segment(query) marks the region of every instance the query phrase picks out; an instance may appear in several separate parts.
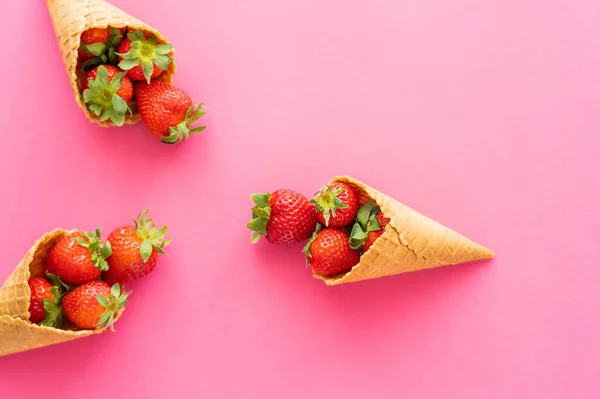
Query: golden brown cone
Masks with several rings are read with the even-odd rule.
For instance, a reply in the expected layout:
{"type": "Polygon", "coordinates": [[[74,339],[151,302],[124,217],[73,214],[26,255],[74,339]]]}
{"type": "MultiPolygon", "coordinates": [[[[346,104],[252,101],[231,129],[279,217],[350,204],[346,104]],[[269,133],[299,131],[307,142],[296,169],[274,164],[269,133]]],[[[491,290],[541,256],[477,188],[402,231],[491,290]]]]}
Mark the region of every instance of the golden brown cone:
{"type": "MultiPolygon", "coordinates": [[[[73,91],[76,102],[89,120],[103,126],[109,126],[113,125],[111,121],[100,122],[98,117],[90,112],[81,97],[82,88],[81,83],[81,78],[78,79],[77,64],[81,33],[90,28],[104,28],[110,26],[118,28],[128,27],[132,29],[139,29],[153,34],[162,42],[169,41],[155,29],[103,0],[46,0],[47,5],[69,81],[73,91]]],[[[156,79],[172,84],[176,68],[175,61],[172,61],[169,68],[156,79]]],[[[132,116],[127,115],[125,123],[132,124],[139,122],[140,117],[136,110],[132,108],[134,112],[132,116]]],[[[174,57],[174,50],[169,54],[174,57]]]]}
{"type": "MultiPolygon", "coordinates": [[[[28,321],[30,315],[28,311],[31,293],[28,284],[29,277],[40,277],[44,275],[43,267],[50,251],[59,239],[76,230],[68,231],[58,228],[42,236],[29,250],[0,289],[0,356],[6,355],[51,345],[103,332],[106,329],[86,330],[65,330],[33,324],[28,321]]],[[[69,328],[68,324],[65,328],[69,328]]]]}
{"type": "Polygon", "coordinates": [[[314,277],[321,279],[328,285],[336,285],[442,266],[462,263],[494,257],[494,252],[476,243],[435,221],[421,214],[361,182],[350,177],[341,176],[334,178],[331,182],[343,182],[348,184],[357,192],[361,206],[370,198],[379,206],[384,216],[390,219],[383,235],[361,256],[360,263],[355,266],[348,272],[342,275],[326,277],[313,272],[314,277]]]}

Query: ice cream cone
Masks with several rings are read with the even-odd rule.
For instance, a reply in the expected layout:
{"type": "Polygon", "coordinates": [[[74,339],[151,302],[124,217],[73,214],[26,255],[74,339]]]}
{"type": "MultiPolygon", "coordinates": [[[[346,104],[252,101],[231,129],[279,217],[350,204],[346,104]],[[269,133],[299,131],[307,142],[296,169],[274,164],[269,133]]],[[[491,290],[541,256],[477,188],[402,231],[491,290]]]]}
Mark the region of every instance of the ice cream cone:
{"type": "Polygon", "coordinates": [[[61,229],[56,229],[43,235],[29,250],[0,289],[0,356],[6,355],[51,345],[103,332],[106,329],[86,330],[77,331],[68,324],[61,329],[36,325],[28,321],[30,315],[28,311],[31,293],[28,284],[29,277],[40,277],[44,275],[43,267],[50,251],[59,239],[71,232],[61,229]]]}
{"type": "Polygon", "coordinates": [[[331,182],[343,182],[349,185],[357,192],[361,206],[370,199],[379,206],[384,216],[390,219],[384,233],[361,257],[360,262],[345,274],[328,277],[313,273],[315,277],[323,280],[328,285],[336,285],[448,265],[463,263],[493,257],[493,252],[435,221],[421,214],[361,182],[349,177],[343,176],[334,178],[331,182]]]}
{"type": "MultiPolygon", "coordinates": [[[[46,0],[47,5],[67,74],[76,102],[89,120],[103,126],[109,126],[113,125],[111,121],[100,122],[99,117],[91,113],[82,99],[82,79],[81,74],[78,70],[78,50],[80,46],[80,39],[81,33],[90,28],[105,28],[109,26],[117,28],[128,27],[135,30],[142,30],[153,34],[162,42],[169,41],[155,29],[103,0],[46,0]]],[[[175,61],[172,61],[168,69],[161,74],[157,79],[171,84],[176,68],[175,61]]],[[[140,115],[133,109],[133,115],[127,114],[125,123],[134,124],[140,121],[140,115]]],[[[173,57],[174,51],[169,54],[173,57]]]]}

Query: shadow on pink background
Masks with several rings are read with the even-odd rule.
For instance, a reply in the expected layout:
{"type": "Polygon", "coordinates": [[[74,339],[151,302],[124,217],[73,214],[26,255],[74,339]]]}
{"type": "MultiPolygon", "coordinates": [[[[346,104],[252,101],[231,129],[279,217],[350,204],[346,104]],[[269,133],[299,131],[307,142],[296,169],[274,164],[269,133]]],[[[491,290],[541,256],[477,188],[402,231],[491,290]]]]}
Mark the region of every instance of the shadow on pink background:
{"type": "Polygon", "coordinates": [[[153,0],[112,0],[115,4],[160,29],[176,46],[179,69],[175,81],[208,109],[205,133],[173,148],[158,143],[139,126],[108,130],[89,124],[72,99],[44,2],[31,0],[5,3],[0,19],[3,44],[0,166],[2,170],[0,283],[11,271],[37,237],[55,227],[112,230],[148,206],[157,222],[169,224],[173,243],[152,276],[133,284],[130,305],[112,333],[0,359],[0,396],[7,398],[53,397],[354,398],[599,398],[600,346],[599,189],[600,159],[600,4],[596,1],[354,1],[173,1],[168,8],[153,0]],[[248,244],[249,193],[287,187],[310,195],[337,173],[354,176],[497,252],[493,260],[329,288],[311,277],[298,247],[287,249],[248,244]]]}

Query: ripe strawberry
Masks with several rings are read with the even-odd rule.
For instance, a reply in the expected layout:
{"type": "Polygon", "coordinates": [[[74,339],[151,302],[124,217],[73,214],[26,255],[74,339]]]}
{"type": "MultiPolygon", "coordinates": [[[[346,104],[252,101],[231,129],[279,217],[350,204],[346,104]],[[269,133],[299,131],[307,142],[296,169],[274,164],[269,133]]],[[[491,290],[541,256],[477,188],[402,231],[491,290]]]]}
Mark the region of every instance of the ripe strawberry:
{"type": "Polygon", "coordinates": [[[172,144],[188,138],[190,134],[203,131],[205,127],[190,128],[205,113],[201,105],[194,105],[188,94],[173,86],[163,82],[154,81],[149,84],[142,82],[135,84],[135,90],[139,112],[146,127],[155,137],[160,138],[163,143],[172,144]]]}
{"type": "Polygon", "coordinates": [[[156,36],[138,30],[129,33],[125,39],[120,43],[117,54],[120,68],[127,71],[127,75],[133,80],[146,81],[148,84],[153,79],[160,75],[164,70],[167,70],[172,60],[169,54],[172,50],[172,45],[168,43],[158,43],[156,36]]]}
{"type": "Polygon", "coordinates": [[[109,242],[103,243],[100,238],[100,229],[97,229],[95,234],[87,232],[78,232],[72,233],[60,239],[57,244],[53,247],[46,262],[45,269],[48,272],[56,275],[65,282],[71,284],[81,284],[99,278],[102,271],[108,268],[106,260],[111,254],[111,247],[109,242]]]}
{"type": "Polygon", "coordinates": [[[65,316],[70,321],[78,327],[82,329],[90,329],[110,327],[114,332],[113,324],[116,313],[128,304],[126,300],[130,293],[121,293],[121,288],[119,284],[111,286],[102,281],[93,281],[79,286],[64,296],[62,303],[65,316]]]}
{"type": "Polygon", "coordinates": [[[64,321],[64,316],[61,305],[61,301],[62,297],[69,287],[62,283],[59,278],[49,273],[47,277],[53,281],[51,282],[46,279],[41,277],[37,277],[29,279],[28,283],[31,293],[29,311],[30,314],[29,321],[33,323],[57,328],[61,327],[64,321]]]}
{"type": "Polygon", "coordinates": [[[307,258],[307,262],[312,268],[316,272],[324,276],[331,276],[345,272],[349,270],[354,266],[359,263],[360,255],[358,251],[350,247],[348,236],[342,230],[330,227],[315,232],[311,240],[304,249],[307,258]]]}
{"type": "Polygon", "coordinates": [[[133,99],[133,87],[129,78],[116,67],[109,65],[102,65],[87,73],[86,77],[83,84],[83,98],[88,107],[93,114],[100,117],[99,121],[105,121],[109,119],[117,126],[123,126],[125,119],[125,114],[132,111],[127,104],[133,99]]]}
{"type": "Polygon", "coordinates": [[[314,207],[304,195],[288,189],[281,189],[272,193],[260,194],[254,194],[250,196],[256,205],[252,209],[253,220],[246,225],[252,230],[251,242],[255,243],[264,235],[269,242],[278,245],[293,245],[307,240],[314,231],[317,223],[314,207]]]}
{"type": "Polygon", "coordinates": [[[389,222],[389,219],[385,218],[381,212],[378,212],[376,216],[378,222],[381,227],[379,230],[373,231],[368,232],[367,240],[365,242],[363,249],[365,253],[385,231],[385,228],[389,222]]]}
{"type": "Polygon", "coordinates": [[[92,28],[85,31],[80,35],[80,47],[78,50],[80,60],[85,61],[96,59],[97,64],[110,62],[113,64],[117,64],[117,58],[115,52],[115,47],[118,46],[122,39],[125,32],[125,28],[116,28],[109,27],[105,28],[92,28]]]}
{"type": "Polygon", "coordinates": [[[163,248],[172,241],[164,239],[168,229],[167,225],[160,229],[155,226],[152,220],[146,218],[148,210],[145,210],[134,220],[135,226],[125,226],[118,228],[111,232],[107,239],[111,243],[112,249],[112,254],[108,261],[109,269],[103,273],[103,279],[110,284],[123,283],[131,282],[145,276],[151,272],[156,266],[158,258],[158,254],[165,254],[163,248]]]}
{"type": "Polygon", "coordinates": [[[338,182],[324,187],[321,191],[316,193],[316,197],[311,201],[316,205],[317,216],[320,223],[328,227],[343,227],[352,223],[357,214],[359,207],[358,197],[352,188],[348,185],[344,183],[338,182]]]}
{"type": "Polygon", "coordinates": [[[356,223],[353,226],[350,236],[350,244],[352,248],[366,252],[376,240],[378,238],[384,233],[385,228],[389,222],[389,219],[385,218],[380,210],[380,208],[374,204],[372,200],[368,200],[358,211],[356,223]]]}

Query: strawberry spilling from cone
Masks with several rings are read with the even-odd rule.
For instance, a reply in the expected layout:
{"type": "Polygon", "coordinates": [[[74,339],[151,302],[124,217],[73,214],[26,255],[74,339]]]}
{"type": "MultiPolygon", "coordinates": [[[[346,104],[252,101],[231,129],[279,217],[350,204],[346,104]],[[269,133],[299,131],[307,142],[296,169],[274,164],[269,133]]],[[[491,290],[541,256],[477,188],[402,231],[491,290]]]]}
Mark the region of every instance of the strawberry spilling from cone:
{"type": "Polygon", "coordinates": [[[58,229],[45,235],[36,243],[0,290],[0,355],[16,352],[83,336],[87,333],[97,333],[109,328],[114,331],[114,323],[126,307],[130,292],[126,291],[125,286],[150,274],[156,267],[170,240],[165,238],[169,227],[157,227],[146,210],[129,224],[116,228],[104,239],[99,228],[94,232],[66,231],[58,229]],[[14,334],[20,328],[25,329],[21,334],[14,334]],[[53,342],[44,342],[49,336],[53,342]],[[28,289],[21,289],[23,285],[28,289]]]}
{"type": "Polygon", "coordinates": [[[493,252],[355,179],[345,176],[337,177],[317,191],[311,199],[293,190],[283,189],[268,193],[254,194],[250,196],[255,205],[252,209],[252,220],[246,225],[252,231],[251,242],[256,243],[263,237],[272,244],[282,246],[306,243],[303,250],[306,257],[306,263],[312,270],[313,276],[324,281],[328,285],[336,285],[440,266],[457,264],[494,257],[493,252]]]}
{"type": "Polygon", "coordinates": [[[186,91],[173,85],[173,76],[176,72],[173,45],[155,29],[103,0],[89,0],[85,2],[74,2],[70,0],[47,0],[47,5],[70,82],[78,104],[84,111],[88,119],[103,126],[121,126],[142,120],[150,133],[164,144],[177,144],[204,130],[204,126],[196,125],[205,112],[201,104],[194,103],[186,91]],[[71,40],[74,36],[79,38],[78,42],[71,40]]]}

